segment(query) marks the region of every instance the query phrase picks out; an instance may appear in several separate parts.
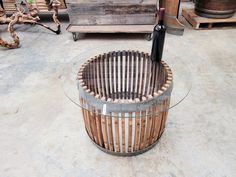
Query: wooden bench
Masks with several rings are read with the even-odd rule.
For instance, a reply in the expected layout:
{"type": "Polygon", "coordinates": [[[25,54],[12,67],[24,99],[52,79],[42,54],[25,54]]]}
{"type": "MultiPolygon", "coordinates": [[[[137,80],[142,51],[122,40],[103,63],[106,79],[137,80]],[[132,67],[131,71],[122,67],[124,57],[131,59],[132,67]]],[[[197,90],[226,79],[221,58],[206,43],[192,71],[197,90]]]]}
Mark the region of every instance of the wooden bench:
{"type": "Polygon", "coordinates": [[[143,33],[152,33],[154,25],[156,21],[157,9],[157,0],[142,0],[144,1],[136,0],[81,0],[66,0],[67,8],[70,20],[70,24],[68,28],[67,27],[68,31],[72,32],[74,40],[78,40],[78,33],[99,33],[103,32],[107,33],[116,32],[121,32],[128,33],[132,32],[143,33]]]}

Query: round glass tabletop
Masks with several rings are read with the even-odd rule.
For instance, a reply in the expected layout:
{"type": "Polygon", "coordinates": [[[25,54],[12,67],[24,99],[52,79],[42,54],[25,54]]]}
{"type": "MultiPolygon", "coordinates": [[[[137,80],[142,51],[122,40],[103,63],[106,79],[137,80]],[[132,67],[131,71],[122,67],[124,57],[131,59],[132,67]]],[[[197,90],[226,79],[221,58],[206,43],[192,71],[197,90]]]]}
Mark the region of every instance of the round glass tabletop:
{"type": "Polygon", "coordinates": [[[106,46],[82,52],[79,56],[75,57],[72,63],[65,64],[64,70],[61,79],[62,87],[66,96],[77,106],[88,112],[93,112],[102,116],[114,116],[130,118],[132,112],[136,113],[140,112],[139,117],[163,113],[176,106],[184,100],[190,92],[192,84],[191,73],[186,63],[174,56],[164,59],[162,63],[159,65],[150,60],[149,51],[147,50],[142,51],[142,47],[135,46],[133,50],[126,50],[122,49],[118,50],[112,50],[112,47],[106,46]]]}

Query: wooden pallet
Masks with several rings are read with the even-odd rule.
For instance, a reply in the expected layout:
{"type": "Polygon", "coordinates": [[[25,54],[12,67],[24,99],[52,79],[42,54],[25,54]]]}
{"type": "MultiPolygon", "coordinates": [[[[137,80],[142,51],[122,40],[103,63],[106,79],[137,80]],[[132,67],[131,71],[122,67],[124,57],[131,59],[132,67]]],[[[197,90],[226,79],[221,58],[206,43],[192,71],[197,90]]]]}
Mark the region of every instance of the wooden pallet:
{"type": "Polygon", "coordinates": [[[218,27],[216,26],[220,24],[222,28],[223,27],[230,25],[232,27],[236,27],[236,13],[233,17],[225,19],[217,19],[201,17],[197,15],[194,11],[194,9],[183,9],[182,12],[182,14],[187,21],[193,26],[193,28],[197,30],[202,29],[210,29],[214,27],[218,27]]]}

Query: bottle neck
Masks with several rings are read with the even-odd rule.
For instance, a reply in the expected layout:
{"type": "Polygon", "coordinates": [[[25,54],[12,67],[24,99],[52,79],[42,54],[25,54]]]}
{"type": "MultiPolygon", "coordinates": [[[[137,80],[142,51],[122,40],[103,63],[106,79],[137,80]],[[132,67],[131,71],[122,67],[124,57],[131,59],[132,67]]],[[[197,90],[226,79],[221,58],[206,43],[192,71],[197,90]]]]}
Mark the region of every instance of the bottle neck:
{"type": "Polygon", "coordinates": [[[160,8],[159,13],[159,19],[158,24],[160,25],[164,25],[164,20],[165,12],[165,8],[160,8]]]}

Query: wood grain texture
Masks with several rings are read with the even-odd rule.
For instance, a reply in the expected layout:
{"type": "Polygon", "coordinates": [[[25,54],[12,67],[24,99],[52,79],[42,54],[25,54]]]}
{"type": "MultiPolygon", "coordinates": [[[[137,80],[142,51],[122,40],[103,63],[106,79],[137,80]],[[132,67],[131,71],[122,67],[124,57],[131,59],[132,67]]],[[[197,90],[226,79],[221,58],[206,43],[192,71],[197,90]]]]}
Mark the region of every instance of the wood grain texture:
{"type": "Polygon", "coordinates": [[[65,1],[69,4],[69,3],[84,4],[97,4],[95,5],[100,4],[134,4],[151,5],[156,5],[156,0],[111,0],[113,1],[109,0],[69,0],[65,1]]]}
{"type": "Polygon", "coordinates": [[[70,18],[70,24],[77,25],[120,25],[124,24],[131,25],[153,25],[155,22],[155,16],[154,16],[151,14],[126,14],[122,15],[82,15],[76,16],[78,15],[72,16],[70,18]]]}
{"type": "Polygon", "coordinates": [[[86,1],[78,0],[68,0],[67,3],[67,9],[69,16],[70,20],[70,24],[75,25],[120,25],[124,24],[131,25],[129,24],[135,25],[136,24],[144,25],[149,24],[154,25],[156,20],[156,11],[157,13],[156,1],[130,1],[132,0],[124,1],[94,1],[90,0],[86,1]]]}
{"type": "Polygon", "coordinates": [[[68,31],[74,33],[72,32],[87,33],[151,33],[153,30],[154,25],[103,25],[99,26],[93,25],[82,25],[84,26],[78,25],[69,25],[69,26],[67,29],[68,31]]]}
{"type": "Polygon", "coordinates": [[[78,15],[115,15],[134,14],[155,14],[157,10],[155,6],[151,5],[142,5],[130,4],[126,5],[122,4],[123,5],[111,4],[99,4],[95,5],[91,4],[70,4],[68,7],[68,11],[71,13],[78,15]]]}

